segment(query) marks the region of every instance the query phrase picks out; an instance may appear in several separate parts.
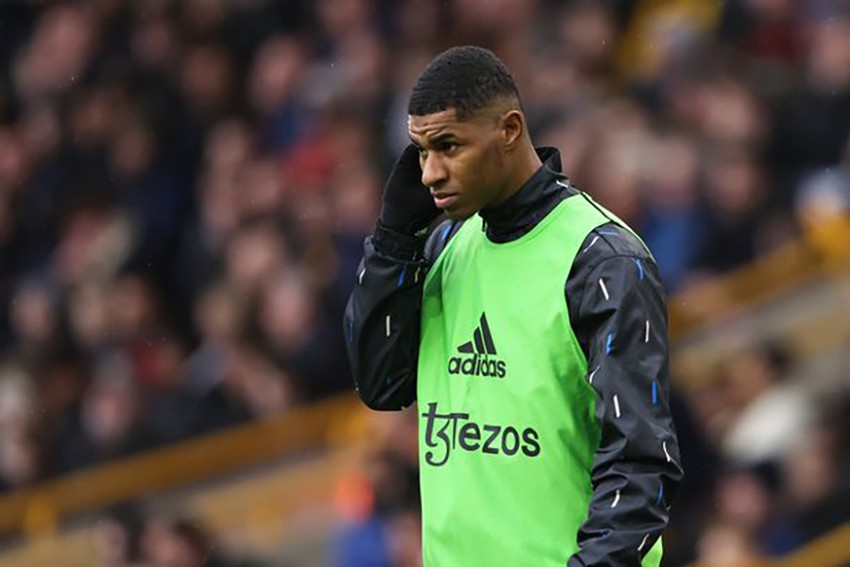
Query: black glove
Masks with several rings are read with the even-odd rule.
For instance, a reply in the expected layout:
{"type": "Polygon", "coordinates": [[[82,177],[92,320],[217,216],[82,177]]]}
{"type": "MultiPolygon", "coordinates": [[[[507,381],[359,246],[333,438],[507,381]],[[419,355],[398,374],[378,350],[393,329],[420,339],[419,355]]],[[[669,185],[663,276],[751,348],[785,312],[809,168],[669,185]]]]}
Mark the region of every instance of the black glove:
{"type": "Polygon", "coordinates": [[[422,171],[419,160],[418,150],[413,144],[409,144],[395,162],[384,188],[379,224],[396,232],[408,235],[414,235],[429,225],[441,212],[435,205],[429,190],[421,182],[422,171]]]}

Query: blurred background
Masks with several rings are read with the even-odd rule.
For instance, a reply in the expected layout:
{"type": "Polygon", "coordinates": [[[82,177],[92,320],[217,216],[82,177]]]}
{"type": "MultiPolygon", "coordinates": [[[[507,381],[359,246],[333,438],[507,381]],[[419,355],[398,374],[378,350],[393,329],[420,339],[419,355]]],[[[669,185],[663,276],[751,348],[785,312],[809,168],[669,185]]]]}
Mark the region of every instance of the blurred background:
{"type": "Polygon", "coordinates": [[[370,414],[354,399],[342,343],[341,316],[365,238],[377,217],[383,178],[406,141],[406,103],[411,84],[433,56],[451,45],[473,43],[495,49],[516,75],[535,142],[560,147],[570,179],[639,231],[658,260],[670,297],[674,407],[686,474],[665,539],[666,565],[850,565],[850,0],[104,0],[72,1],[2,0],[0,4],[0,564],[7,566],[193,567],[410,566],[420,564],[415,413],[370,414]]]}

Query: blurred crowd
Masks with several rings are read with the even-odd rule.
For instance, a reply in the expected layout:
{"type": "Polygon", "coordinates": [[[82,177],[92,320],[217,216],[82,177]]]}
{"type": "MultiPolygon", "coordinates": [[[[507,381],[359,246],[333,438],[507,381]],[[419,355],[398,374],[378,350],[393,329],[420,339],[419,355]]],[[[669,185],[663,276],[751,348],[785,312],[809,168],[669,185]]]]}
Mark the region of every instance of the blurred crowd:
{"type": "MultiPolygon", "coordinates": [[[[653,250],[671,294],[746,263],[803,232],[850,210],[850,3],[846,0],[571,0],[99,0],[61,1],[8,0],[0,3],[0,490],[9,490],[64,473],[265,416],[351,388],[339,324],[365,236],[371,231],[379,206],[382,181],[394,157],[405,145],[408,89],[432,56],[450,45],[473,43],[494,49],[515,73],[532,133],[538,144],[559,146],[570,179],[635,227],[653,250]]],[[[809,503],[839,478],[831,430],[812,428],[808,442],[753,460],[732,458],[753,448],[743,439],[728,442],[738,453],[721,451],[722,428],[690,400],[681,399],[683,452],[694,464],[681,501],[700,496],[721,506],[712,525],[683,521],[670,540],[675,559],[677,537],[713,548],[744,536],[755,551],[781,552],[809,538],[789,525],[765,527],[778,490],[809,503]],[[791,451],[803,451],[788,471],[780,465],[791,451]]],[[[380,448],[369,478],[395,478],[393,498],[385,498],[398,541],[410,541],[416,522],[415,492],[396,486],[415,482],[415,452],[380,448]]],[[[386,564],[402,564],[408,545],[390,545],[367,513],[339,543],[340,565],[355,565],[347,554],[382,548],[386,564]]],[[[757,398],[738,396],[740,413],[757,398]]]]}
{"type": "Polygon", "coordinates": [[[159,513],[143,513],[131,504],[109,510],[98,523],[92,535],[92,542],[98,567],[272,567],[268,564],[246,560],[230,560],[222,554],[208,532],[195,519],[159,513]]]}

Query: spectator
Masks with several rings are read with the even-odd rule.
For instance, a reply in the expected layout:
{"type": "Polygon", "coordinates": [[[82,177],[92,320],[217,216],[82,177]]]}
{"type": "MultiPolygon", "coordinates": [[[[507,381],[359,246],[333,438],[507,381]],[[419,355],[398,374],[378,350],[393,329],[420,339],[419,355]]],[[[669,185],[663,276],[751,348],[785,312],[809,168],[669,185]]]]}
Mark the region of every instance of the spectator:
{"type": "Polygon", "coordinates": [[[726,375],[730,401],[737,414],[723,439],[723,452],[728,461],[737,464],[757,464],[761,462],[776,462],[805,436],[815,413],[805,391],[786,379],[789,371],[788,356],[776,347],[740,352],[728,362],[726,375]],[[783,416],[781,420],[776,419],[777,414],[783,416]]]}
{"type": "Polygon", "coordinates": [[[227,567],[231,564],[219,556],[207,532],[195,521],[179,518],[152,517],[146,522],[142,532],[140,541],[141,555],[145,562],[155,566],[180,567],[227,567]]]}

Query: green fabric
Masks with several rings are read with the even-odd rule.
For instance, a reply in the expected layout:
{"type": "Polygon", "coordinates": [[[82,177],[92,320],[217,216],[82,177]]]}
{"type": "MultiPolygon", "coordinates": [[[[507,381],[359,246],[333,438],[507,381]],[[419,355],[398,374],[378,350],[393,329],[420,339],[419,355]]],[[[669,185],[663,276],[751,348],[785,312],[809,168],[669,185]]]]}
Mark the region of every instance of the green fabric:
{"type": "MultiPolygon", "coordinates": [[[[494,244],[486,238],[479,215],[467,220],[431,268],[424,285],[421,340],[418,373],[418,399],[424,564],[429,567],[474,566],[562,566],[578,548],[575,535],[586,518],[592,492],[590,473],[601,430],[595,418],[595,391],[586,381],[587,362],[571,328],[563,289],[574,258],[589,231],[611,220],[580,195],[563,201],[529,233],[510,243],[494,244]]],[[[643,565],[659,565],[660,547],[652,551],[643,565]]]]}

